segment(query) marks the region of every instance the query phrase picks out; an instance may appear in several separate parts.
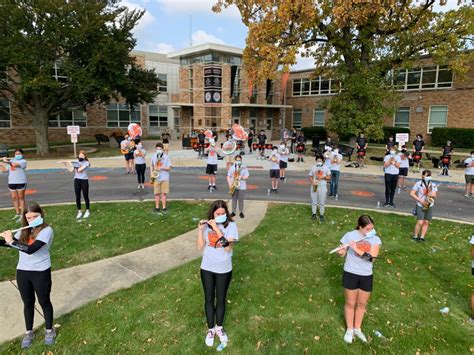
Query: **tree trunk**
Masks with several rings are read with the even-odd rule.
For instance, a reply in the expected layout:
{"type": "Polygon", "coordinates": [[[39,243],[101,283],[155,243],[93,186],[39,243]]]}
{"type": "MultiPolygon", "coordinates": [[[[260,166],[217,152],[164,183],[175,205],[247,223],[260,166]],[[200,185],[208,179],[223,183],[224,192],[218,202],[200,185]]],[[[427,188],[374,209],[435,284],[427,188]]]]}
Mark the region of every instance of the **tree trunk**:
{"type": "Polygon", "coordinates": [[[36,148],[37,154],[42,155],[48,154],[50,151],[48,135],[48,125],[49,115],[47,111],[42,108],[36,108],[35,106],[34,111],[33,122],[33,126],[35,131],[36,141],[36,148]]]}

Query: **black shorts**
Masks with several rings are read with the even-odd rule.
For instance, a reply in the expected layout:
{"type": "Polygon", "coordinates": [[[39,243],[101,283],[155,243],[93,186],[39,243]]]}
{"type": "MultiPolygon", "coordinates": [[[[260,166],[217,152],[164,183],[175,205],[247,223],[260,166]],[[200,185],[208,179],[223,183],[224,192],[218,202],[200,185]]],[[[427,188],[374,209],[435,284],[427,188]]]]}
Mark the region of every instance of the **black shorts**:
{"type": "Polygon", "coordinates": [[[25,183],[23,184],[8,184],[8,187],[10,191],[22,190],[26,190],[27,184],[25,183]]]}
{"type": "Polygon", "coordinates": [[[284,161],[280,160],[279,165],[281,170],[282,169],[286,169],[288,167],[288,163],[284,161]]]}
{"type": "Polygon", "coordinates": [[[128,153],[124,155],[126,161],[133,160],[134,160],[134,154],[132,153],[128,153]]]}
{"type": "Polygon", "coordinates": [[[214,164],[207,164],[206,169],[206,174],[211,175],[215,175],[217,172],[218,165],[214,164]]]}
{"type": "Polygon", "coordinates": [[[399,176],[404,176],[405,178],[408,174],[408,168],[399,168],[399,176]]]}
{"type": "Polygon", "coordinates": [[[351,273],[344,271],[343,275],[342,284],[345,289],[353,290],[360,289],[367,292],[372,292],[373,286],[373,275],[367,276],[363,276],[351,273]]]}
{"type": "Polygon", "coordinates": [[[270,172],[270,178],[278,178],[276,179],[280,178],[280,170],[275,169],[271,169],[270,172]]]}

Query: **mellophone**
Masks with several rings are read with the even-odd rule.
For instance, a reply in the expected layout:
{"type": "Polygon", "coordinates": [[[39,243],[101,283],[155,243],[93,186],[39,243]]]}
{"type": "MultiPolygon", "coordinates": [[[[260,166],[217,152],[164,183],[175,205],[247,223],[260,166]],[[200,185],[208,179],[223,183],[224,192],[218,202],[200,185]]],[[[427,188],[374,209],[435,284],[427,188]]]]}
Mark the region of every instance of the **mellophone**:
{"type": "MultiPolygon", "coordinates": [[[[223,236],[217,240],[214,244],[214,248],[217,248],[218,244],[222,247],[226,247],[230,245],[230,244],[234,244],[239,243],[239,240],[228,240],[223,236]]],[[[200,225],[208,225],[209,228],[212,228],[211,227],[207,221],[202,221],[204,222],[200,222],[200,225]]]]}

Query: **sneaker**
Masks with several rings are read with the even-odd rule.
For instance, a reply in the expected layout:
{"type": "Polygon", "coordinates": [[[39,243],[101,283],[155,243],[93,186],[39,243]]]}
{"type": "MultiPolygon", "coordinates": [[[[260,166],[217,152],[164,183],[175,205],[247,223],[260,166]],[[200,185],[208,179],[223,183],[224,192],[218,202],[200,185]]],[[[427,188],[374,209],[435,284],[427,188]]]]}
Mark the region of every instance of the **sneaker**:
{"type": "Polygon", "coordinates": [[[240,212],[239,217],[241,218],[245,218],[244,214],[242,213],[244,212],[240,212]]]}
{"type": "Polygon", "coordinates": [[[76,216],[76,219],[78,219],[82,218],[83,214],[82,215],[82,211],[79,210],[76,216]]]}
{"type": "Polygon", "coordinates": [[[471,194],[468,193],[464,194],[464,197],[470,197],[470,195],[471,194]]]}
{"type": "Polygon", "coordinates": [[[167,214],[168,212],[166,208],[163,208],[162,211],[163,214],[167,214]]]}
{"type": "Polygon", "coordinates": [[[216,326],[216,333],[218,336],[221,342],[222,343],[226,343],[228,342],[228,338],[222,326],[216,326]]]}
{"type": "Polygon", "coordinates": [[[471,318],[470,316],[469,323],[472,325],[474,325],[474,316],[472,316],[471,318]]]}
{"type": "MultiPolygon", "coordinates": [[[[11,219],[14,220],[21,219],[21,214],[15,214],[15,216],[11,219]]],[[[464,195],[467,197],[468,197],[468,194],[464,195]]]]}
{"type": "Polygon", "coordinates": [[[160,213],[160,208],[155,208],[154,211],[156,213],[160,213]]]}
{"type": "Polygon", "coordinates": [[[418,237],[418,241],[423,242],[425,242],[425,238],[424,237],[420,237],[419,239],[418,237]]]}
{"type": "Polygon", "coordinates": [[[141,189],[141,184],[138,184],[137,189],[141,189]]]}
{"type": "Polygon", "coordinates": [[[388,203],[384,203],[383,207],[386,208],[387,207],[389,207],[392,206],[388,203]]]}
{"type": "Polygon", "coordinates": [[[217,189],[216,185],[214,185],[212,186],[213,190],[216,190],[217,192],[217,189]]]}
{"type": "Polygon", "coordinates": [[[407,191],[407,187],[405,186],[403,186],[402,189],[403,191],[407,191]]]}
{"type": "Polygon", "coordinates": [[[393,203],[392,203],[388,206],[392,208],[396,208],[395,204],[393,203]]]}
{"type": "Polygon", "coordinates": [[[16,218],[15,221],[19,223],[22,221],[22,215],[20,214],[21,215],[16,215],[15,218],[16,218]]]}
{"type": "Polygon", "coordinates": [[[44,344],[47,345],[51,345],[55,343],[56,332],[54,328],[53,327],[50,331],[46,330],[44,341],[44,344]]]}
{"type": "Polygon", "coordinates": [[[316,214],[312,214],[311,219],[312,220],[317,220],[317,215],[316,214]]]}
{"type": "Polygon", "coordinates": [[[322,224],[324,221],[324,215],[320,215],[319,220],[322,224]]]}
{"type": "Polygon", "coordinates": [[[362,341],[362,342],[367,343],[367,339],[363,332],[362,333],[361,329],[354,329],[354,335],[362,341]]]}
{"type": "Polygon", "coordinates": [[[354,334],[353,330],[351,329],[347,329],[344,336],[344,341],[347,343],[351,344],[353,342],[354,334]]]}
{"type": "Polygon", "coordinates": [[[208,188],[209,191],[211,189],[211,185],[209,185],[208,188]]]}
{"type": "Polygon", "coordinates": [[[26,333],[23,338],[21,344],[21,349],[29,348],[32,344],[33,340],[35,337],[34,331],[31,330],[31,331],[26,332],[26,333]]]}
{"type": "Polygon", "coordinates": [[[278,189],[274,189],[274,193],[278,193],[278,189]]]}
{"type": "Polygon", "coordinates": [[[205,344],[210,347],[212,347],[214,343],[215,331],[214,329],[209,329],[205,339],[205,344]]]}
{"type": "Polygon", "coordinates": [[[232,212],[230,215],[230,217],[235,217],[236,216],[235,212],[232,212]]]}
{"type": "Polygon", "coordinates": [[[414,241],[418,241],[419,240],[418,236],[412,236],[411,240],[412,239],[414,241]]]}
{"type": "Polygon", "coordinates": [[[83,217],[84,218],[88,218],[90,215],[90,211],[88,210],[87,209],[83,217]]]}

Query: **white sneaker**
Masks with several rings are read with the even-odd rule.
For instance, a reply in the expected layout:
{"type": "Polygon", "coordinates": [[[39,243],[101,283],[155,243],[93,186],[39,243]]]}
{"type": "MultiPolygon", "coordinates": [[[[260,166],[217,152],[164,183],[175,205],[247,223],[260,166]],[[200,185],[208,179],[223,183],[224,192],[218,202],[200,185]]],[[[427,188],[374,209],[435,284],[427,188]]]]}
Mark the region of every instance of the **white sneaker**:
{"type": "Polygon", "coordinates": [[[214,343],[215,331],[214,329],[209,329],[205,339],[205,344],[210,347],[212,347],[214,343]]]}
{"type": "Polygon", "coordinates": [[[138,185],[137,189],[141,189],[141,184],[138,184],[138,185]]]}
{"type": "Polygon", "coordinates": [[[362,342],[367,343],[367,339],[363,332],[362,333],[361,329],[354,329],[354,335],[362,341],[362,342]]]}
{"type": "Polygon", "coordinates": [[[353,329],[347,329],[344,336],[344,341],[347,343],[351,344],[353,341],[354,336],[354,332],[353,329]]]}
{"type": "Polygon", "coordinates": [[[87,209],[83,217],[84,218],[88,218],[90,215],[90,211],[88,210],[87,209]]]}
{"type": "Polygon", "coordinates": [[[222,343],[226,343],[228,342],[228,338],[227,335],[224,330],[222,326],[216,326],[216,333],[218,336],[221,342],[222,343]]]}
{"type": "Polygon", "coordinates": [[[82,215],[82,211],[79,210],[77,214],[76,219],[78,219],[82,218],[83,214],[82,215]]]}

